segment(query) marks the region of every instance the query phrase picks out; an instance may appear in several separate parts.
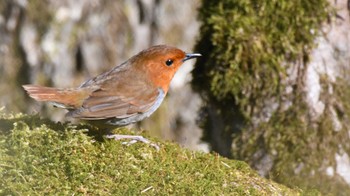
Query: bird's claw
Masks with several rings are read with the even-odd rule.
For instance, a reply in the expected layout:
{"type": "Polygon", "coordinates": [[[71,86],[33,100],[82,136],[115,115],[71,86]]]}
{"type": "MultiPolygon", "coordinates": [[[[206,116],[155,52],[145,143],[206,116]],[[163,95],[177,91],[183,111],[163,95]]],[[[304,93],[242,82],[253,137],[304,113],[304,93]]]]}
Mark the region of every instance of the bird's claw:
{"type": "Polygon", "coordinates": [[[128,142],[122,142],[123,145],[125,145],[129,146],[135,143],[137,143],[138,140],[132,139],[134,140],[132,140],[128,142]]]}
{"type": "Polygon", "coordinates": [[[156,144],[151,142],[147,139],[142,136],[134,135],[122,135],[114,134],[112,135],[107,135],[106,137],[110,139],[120,140],[123,139],[131,139],[131,141],[127,142],[122,142],[122,144],[130,146],[131,145],[139,141],[140,142],[144,142],[142,143],[148,144],[153,147],[158,151],[161,148],[156,144]]]}

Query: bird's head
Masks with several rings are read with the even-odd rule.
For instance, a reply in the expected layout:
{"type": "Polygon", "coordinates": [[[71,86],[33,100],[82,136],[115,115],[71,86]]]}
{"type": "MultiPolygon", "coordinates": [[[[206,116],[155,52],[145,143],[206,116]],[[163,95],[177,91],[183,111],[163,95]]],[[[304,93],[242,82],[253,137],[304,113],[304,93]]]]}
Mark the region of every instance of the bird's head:
{"type": "Polygon", "coordinates": [[[186,61],[190,59],[199,57],[202,55],[198,53],[186,53],[178,48],[164,45],[156,45],[158,46],[153,46],[141,52],[134,57],[135,64],[140,67],[138,68],[145,72],[145,73],[155,85],[162,88],[166,93],[170,83],[174,75],[181,65],[186,61]]]}

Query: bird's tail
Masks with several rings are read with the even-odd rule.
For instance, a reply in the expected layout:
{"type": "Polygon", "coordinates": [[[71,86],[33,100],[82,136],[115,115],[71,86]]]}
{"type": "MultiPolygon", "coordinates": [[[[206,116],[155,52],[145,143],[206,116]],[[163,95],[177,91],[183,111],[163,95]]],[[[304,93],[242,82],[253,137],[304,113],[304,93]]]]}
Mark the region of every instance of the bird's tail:
{"type": "Polygon", "coordinates": [[[56,106],[66,108],[76,108],[81,106],[83,101],[87,96],[87,95],[84,91],[77,89],[62,89],[49,87],[45,87],[34,85],[23,85],[23,88],[26,90],[30,97],[31,97],[37,101],[48,102],[53,102],[56,106]]]}

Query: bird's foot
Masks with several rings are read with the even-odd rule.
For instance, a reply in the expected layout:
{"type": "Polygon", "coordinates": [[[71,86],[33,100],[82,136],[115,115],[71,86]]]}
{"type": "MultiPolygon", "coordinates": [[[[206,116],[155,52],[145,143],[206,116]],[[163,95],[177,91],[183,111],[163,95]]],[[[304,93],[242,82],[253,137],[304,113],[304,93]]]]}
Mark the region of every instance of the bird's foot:
{"type": "Polygon", "coordinates": [[[161,149],[160,148],[157,144],[151,142],[147,139],[142,136],[136,135],[122,135],[115,134],[111,135],[107,135],[106,137],[110,139],[120,140],[123,139],[128,139],[132,140],[128,142],[124,142],[121,144],[127,145],[131,145],[137,142],[137,141],[142,142],[146,144],[148,144],[153,147],[157,150],[161,149]]]}

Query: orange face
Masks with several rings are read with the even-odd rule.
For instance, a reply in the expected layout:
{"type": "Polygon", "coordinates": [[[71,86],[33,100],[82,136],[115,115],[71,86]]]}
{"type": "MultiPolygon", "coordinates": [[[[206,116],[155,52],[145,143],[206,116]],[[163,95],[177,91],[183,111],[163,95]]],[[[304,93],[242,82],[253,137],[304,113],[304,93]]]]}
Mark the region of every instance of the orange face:
{"type": "Polygon", "coordinates": [[[147,63],[145,65],[146,70],[151,77],[153,83],[160,87],[166,92],[168,91],[169,85],[176,72],[180,67],[183,63],[183,59],[185,58],[185,53],[182,51],[178,49],[174,49],[163,55],[161,54],[156,56],[154,59],[147,63]]]}
{"type": "Polygon", "coordinates": [[[148,81],[153,85],[158,88],[158,87],[162,88],[165,93],[168,91],[169,85],[174,75],[181,65],[187,60],[201,56],[200,54],[187,54],[183,51],[177,48],[169,46],[163,45],[158,45],[149,48],[141,52],[128,60],[129,65],[132,65],[133,73],[138,72],[137,76],[145,76],[148,81]]]}
{"type": "Polygon", "coordinates": [[[169,85],[174,75],[179,68],[183,63],[186,56],[185,52],[176,48],[167,46],[154,46],[142,52],[135,56],[135,63],[139,67],[136,67],[147,75],[152,82],[154,84],[158,87],[162,88],[166,92],[168,91],[169,85]]]}

